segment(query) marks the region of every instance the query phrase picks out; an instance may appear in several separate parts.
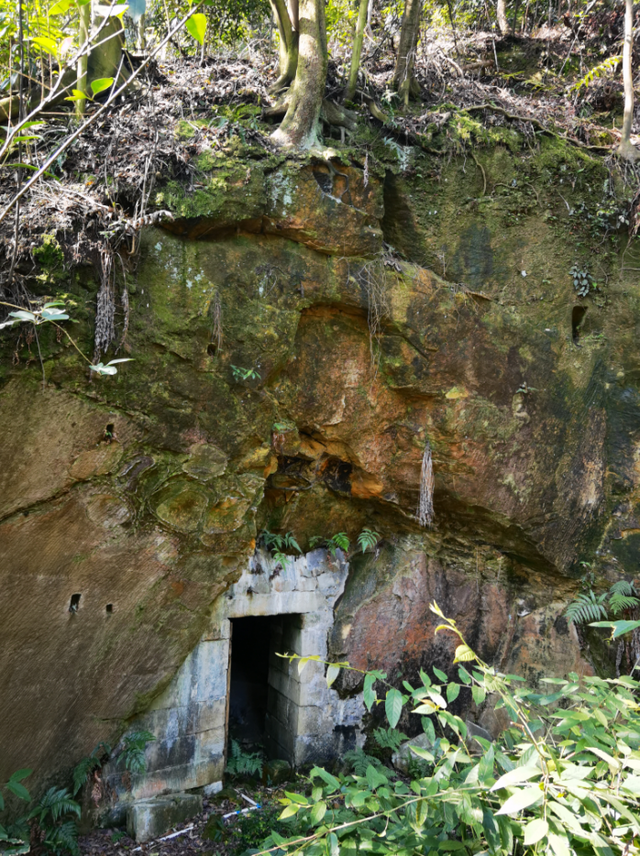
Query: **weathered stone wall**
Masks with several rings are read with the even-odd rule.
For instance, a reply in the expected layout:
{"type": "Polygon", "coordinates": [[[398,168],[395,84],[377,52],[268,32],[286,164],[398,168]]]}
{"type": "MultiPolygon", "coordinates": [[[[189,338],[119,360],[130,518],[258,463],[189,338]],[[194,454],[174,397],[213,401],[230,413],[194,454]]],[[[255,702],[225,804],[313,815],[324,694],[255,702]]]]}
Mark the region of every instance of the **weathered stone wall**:
{"type": "MultiPolygon", "coordinates": [[[[329,655],[409,675],[420,666],[450,664],[450,643],[433,635],[428,603],[434,598],[488,659],[531,678],[589,667],[561,613],[587,560],[604,580],[634,572],[638,549],[639,424],[637,248],[612,235],[595,242],[568,209],[596,204],[593,187],[602,187],[603,168],[573,150],[543,141],[540,150],[477,149],[483,172],[462,158],[414,158],[403,176],[397,168],[384,175],[334,161],[211,163],[204,189],[170,188],[158,202],[176,210],[171,230],[147,229],[137,270],[127,278],[132,311],[124,354],[133,358],[114,378],[88,380],[76,351],[53,330],[40,333],[48,387],[41,391],[39,367],[26,342],[10,332],[3,355],[0,400],[0,565],[1,569],[0,777],[28,765],[45,777],[69,767],[105,738],[113,742],[160,698],[210,628],[212,606],[249,569],[260,530],[292,531],[305,552],[311,536],[347,532],[352,542],[365,525],[383,536],[377,552],[353,558],[329,642],[329,655]],[[434,453],[436,522],[432,531],[421,530],[416,520],[421,463],[427,439],[434,453]],[[574,263],[591,266],[603,288],[594,298],[577,299],[569,270],[574,263]],[[576,304],[588,309],[577,338],[571,322],[576,304]],[[78,609],[70,613],[71,597],[80,594],[78,609]]],[[[88,269],[70,276],[58,269],[34,284],[45,294],[64,285],[76,301],[74,334],[89,353],[96,280],[88,269]]],[[[358,690],[346,679],[340,692],[358,690]]]]}

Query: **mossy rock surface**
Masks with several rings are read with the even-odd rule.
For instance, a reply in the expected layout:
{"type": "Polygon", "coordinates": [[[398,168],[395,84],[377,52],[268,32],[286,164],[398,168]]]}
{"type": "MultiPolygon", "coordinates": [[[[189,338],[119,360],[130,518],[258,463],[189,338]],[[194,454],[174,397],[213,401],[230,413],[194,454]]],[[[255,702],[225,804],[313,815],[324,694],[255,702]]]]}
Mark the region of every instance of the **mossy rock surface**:
{"type": "MultiPolygon", "coordinates": [[[[3,600],[0,639],[11,670],[3,696],[1,777],[27,765],[46,775],[87,755],[100,740],[111,740],[164,689],[207,627],[211,606],[245,568],[261,530],[292,532],[305,550],[312,537],[346,532],[352,544],[365,526],[381,534],[380,549],[353,560],[346,590],[337,608],[331,653],[360,667],[383,666],[393,675],[434,662],[448,668],[451,651],[433,632],[428,603],[435,599],[485,655],[509,671],[525,670],[535,681],[546,671],[589,670],[573,630],[556,623],[549,604],[560,614],[588,560],[601,581],[635,573],[640,512],[640,375],[637,370],[640,312],[636,275],[640,250],[606,225],[614,215],[602,193],[603,164],[556,138],[542,137],[536,147],[483,137],[470,120],[457,125],[461,144],[475,141],[473,159],[411,151],[411,169],[402,170],[390,151],[365,182],[361,168],[338,160],[266,158],[254,163],[228,158],[200,164],[203,188],[168,187],[159,203],[172,209],[174,222],[144,231],[138,269],[127,278],[132,312],[117,376],[89,379],[74,348],[51,328],[39,337],[47,383],[44,393],[33,344],[13,329],[3,339],[0,396],[3,600]],[[435,527],[426,532],[416,522],[423,453],[429,442],[435,470],[435,527]],[[575,292],[571,268],[592,269],[599,289],[583,299],[575,292]],[[584,308],[580,330],[574,329],[574,308],[584,308]],[[68,612],[73,594],[81,594],[78,612],[68,612]]],[[[75,302],[72,332],[80,348],[90,354],[97,284],[90,269],[65,272],[65,289],[75,302]]],[[[54,242],[44,242],[40,289],[56,293],[58,255],[54,242]]]]}

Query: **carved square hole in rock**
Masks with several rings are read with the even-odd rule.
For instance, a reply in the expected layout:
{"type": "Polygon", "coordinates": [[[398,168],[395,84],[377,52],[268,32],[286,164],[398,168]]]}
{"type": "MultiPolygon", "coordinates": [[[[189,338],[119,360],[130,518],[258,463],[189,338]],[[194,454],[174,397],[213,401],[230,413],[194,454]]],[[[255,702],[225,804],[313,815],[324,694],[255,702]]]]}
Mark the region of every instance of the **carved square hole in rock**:
{"type": "Polygon", "coordinates": [[[113,604],[109,603],[106,606],[106,614],[109,615],[113,614],[113,604]]]}
{"type": "Polygon", "coordinates": [[[69,608],[69,612],[76,613],[78,610],[81,597],[81,593],[74,593],[71,597],[69,608]]]}

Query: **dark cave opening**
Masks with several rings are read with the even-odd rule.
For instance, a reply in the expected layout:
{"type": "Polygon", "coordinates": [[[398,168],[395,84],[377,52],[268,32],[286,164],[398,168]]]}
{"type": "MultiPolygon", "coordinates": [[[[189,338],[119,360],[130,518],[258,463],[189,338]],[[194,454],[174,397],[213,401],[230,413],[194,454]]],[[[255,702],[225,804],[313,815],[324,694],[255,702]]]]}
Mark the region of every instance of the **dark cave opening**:
{"type": "Polygon", "coordinates": [[[230,739],[235,740],[246,750],[264,745],[268,694],[269,663],[271,647],[271,627],[273,619],[270,615],[233,619],[231,640],[231,671],[229,687],[229,720],[228,735],[230,739]]]}
{"type": "Polygon", "coordinates": [[[574,344],[578,344],[580,336],[580,329],[584,320],[587,311],[587,307],[581,306],[573,306],[572,315],[572,336],[574,344]]]}

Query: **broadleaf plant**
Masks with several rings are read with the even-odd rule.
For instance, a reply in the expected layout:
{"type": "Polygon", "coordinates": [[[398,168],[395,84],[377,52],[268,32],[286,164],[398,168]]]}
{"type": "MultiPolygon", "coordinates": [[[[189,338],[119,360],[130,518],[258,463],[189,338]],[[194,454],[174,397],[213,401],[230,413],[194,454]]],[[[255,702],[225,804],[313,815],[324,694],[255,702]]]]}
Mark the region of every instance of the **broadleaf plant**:
{"type": "Polygon", "coordinates": [[[420,761],[410,782],[391,769],[368,763],[364,752],[349,773],[334,775],[318,766],[310,770],[306,794],[288,792],[282,800],[281,820],[296,818],[291,837],[271,834],[260,853],[303,853],[315,856],[370,850],[378,854],[448,854],[500,856],[584,856],[631,856],[639,853],[640,827],[640,682],[630,676],[606,679],[595,676],[542,679],[549,692],[527,687],[518,676],[504,675],[483,661],[468,645],[454,621],[445,617],[435,603],[431,605],[441,622],[436,631],[457,634],[458,679],[450,680],[439,669],[434,680],[421,669],[418,687],[403,681],[404,693],[389,685],[383,672],[363,672],[344,664],[332,664],[364,675],[364,701],[370,710],[381,704],[375,684],[385,685],[383,712],[391,728],[407,708],[417,714],[430,746],[412,747],[420,761]],[[476,735],[471,743],[466,722],[448,709],[447,698],[472,694],[478,698],[491,698],[504,711],[511,725],[492,742],[476,735]]]}

